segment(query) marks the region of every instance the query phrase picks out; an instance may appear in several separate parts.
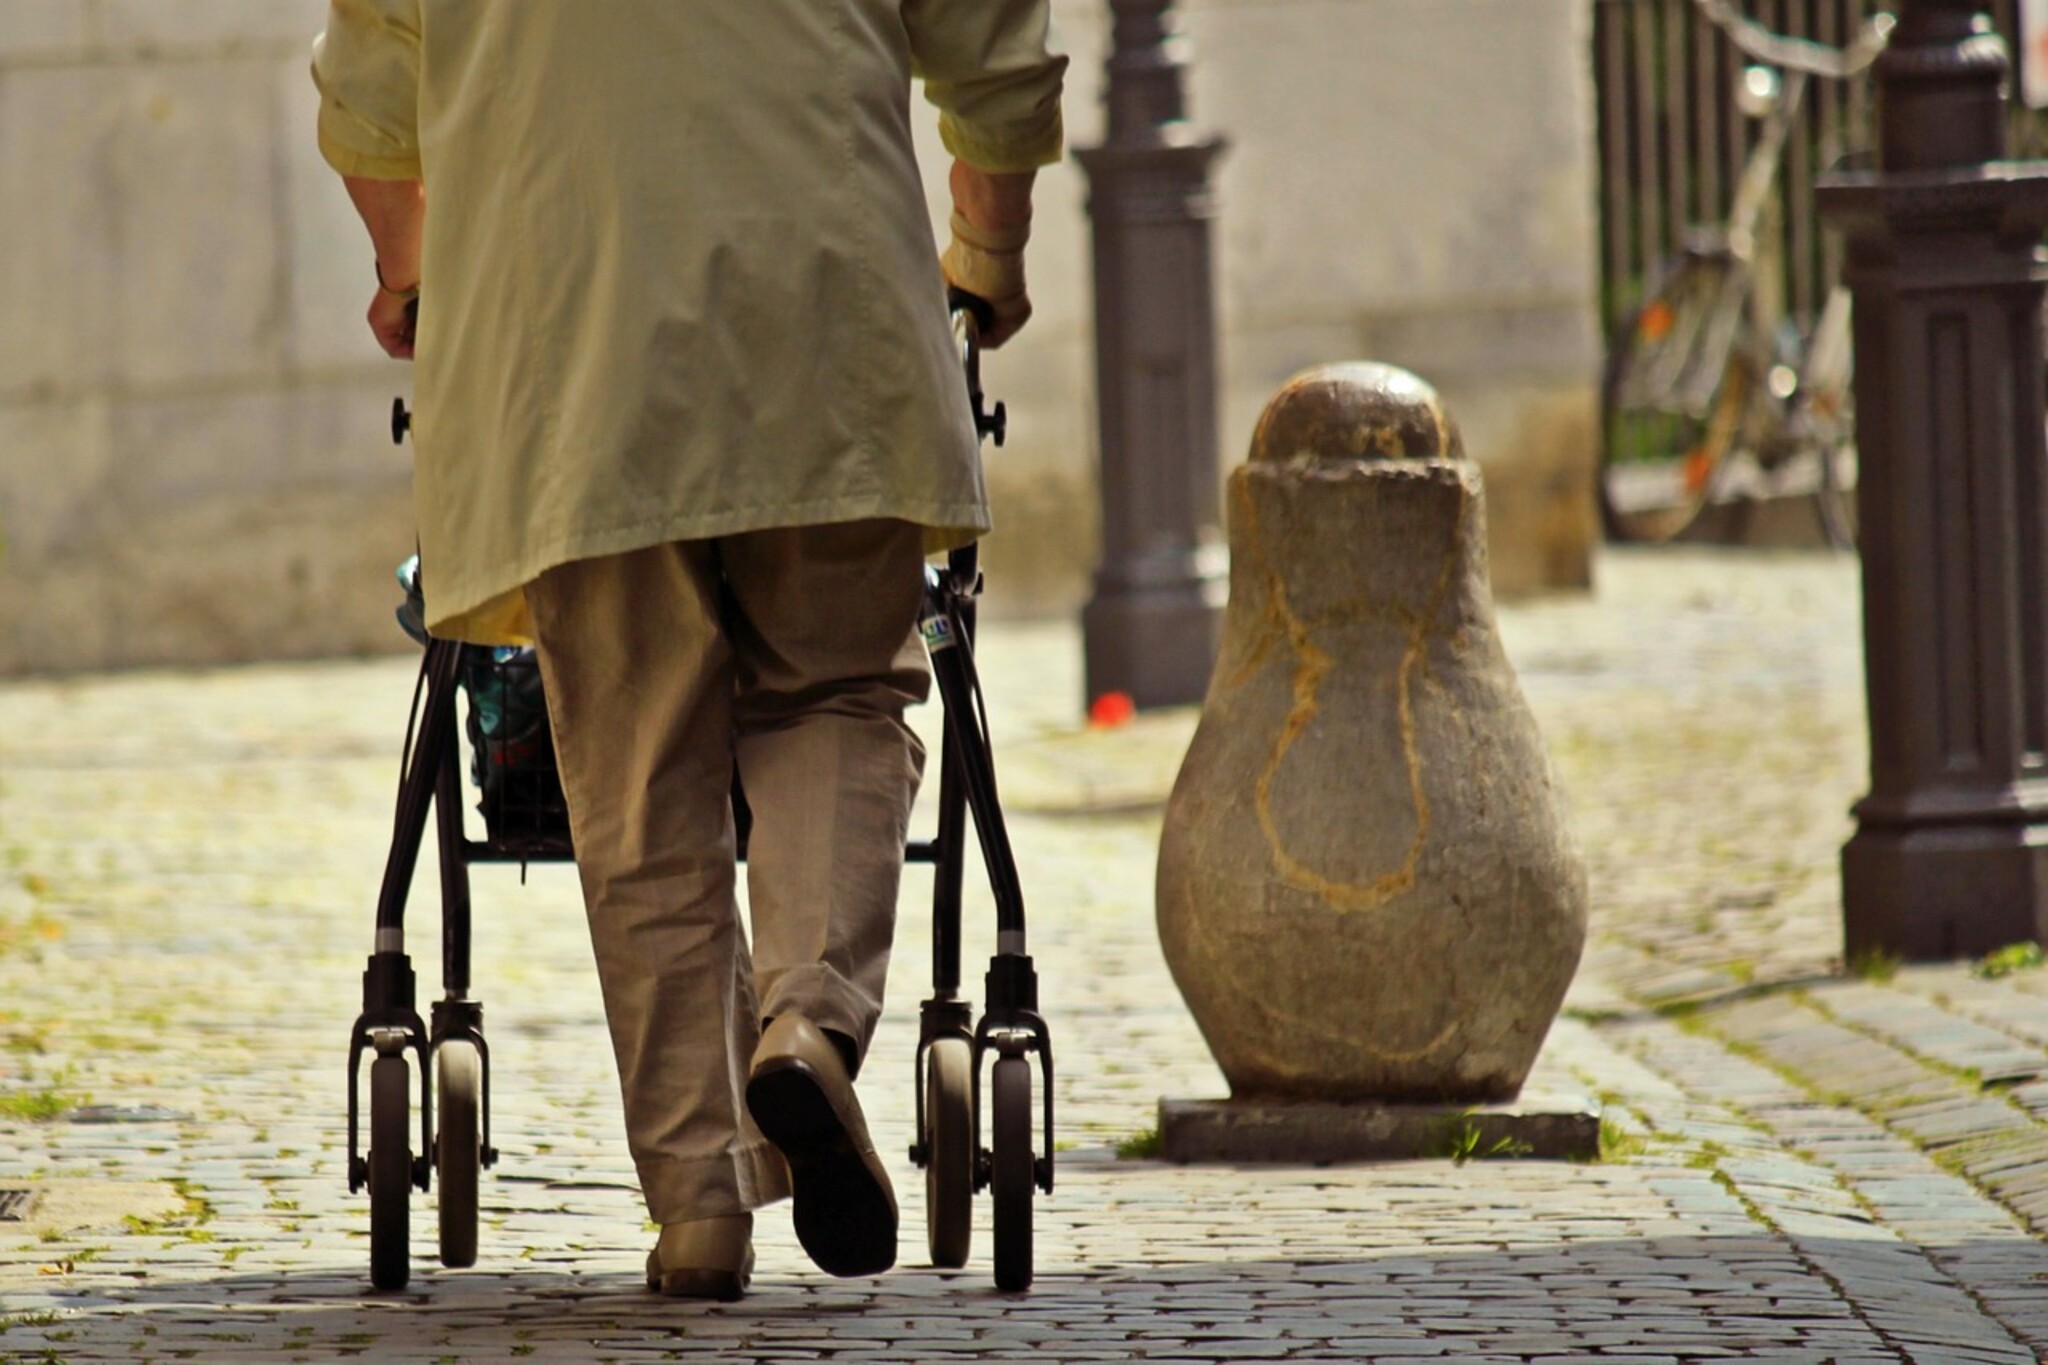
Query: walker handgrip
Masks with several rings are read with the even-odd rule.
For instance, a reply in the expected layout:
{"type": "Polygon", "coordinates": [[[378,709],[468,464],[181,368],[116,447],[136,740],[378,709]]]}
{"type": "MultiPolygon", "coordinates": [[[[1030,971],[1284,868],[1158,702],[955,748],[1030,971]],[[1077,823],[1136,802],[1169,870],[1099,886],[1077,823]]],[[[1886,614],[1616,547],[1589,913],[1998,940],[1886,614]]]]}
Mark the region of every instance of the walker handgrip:
{"type": "Polygon", "coordinates": [[[987,408],[980,378],[980,333],[994,324],[996,314],[986,299],[950,285],[947,292],[948,305],[959,333],[962,363],[977,437],[992,437],[996,446],[1002,447],[1006,439],[1007,413],[1004,403],[996,403],[992,411],[987,408]]]}
{"type": "Polygon", "coordinates": [[[954,312],[964,312],[972,319],[974,326],[972,338],[978,349],[980,333],[989,330],[996,324],[995,308],[985,299],[956,286],[948,286],[947,297],[949,309],[954,312]]]}

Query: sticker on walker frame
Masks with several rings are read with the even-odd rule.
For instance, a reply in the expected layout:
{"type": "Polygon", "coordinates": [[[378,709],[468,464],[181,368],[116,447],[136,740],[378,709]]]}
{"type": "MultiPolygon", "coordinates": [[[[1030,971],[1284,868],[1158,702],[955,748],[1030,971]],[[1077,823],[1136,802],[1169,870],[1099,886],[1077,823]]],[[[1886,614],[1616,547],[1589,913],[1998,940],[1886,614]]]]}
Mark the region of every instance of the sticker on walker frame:
{"type": "Polygon", "coordinates": [[[929,651],[934,653],[954,647],[956,642],[953,633],[950,620],[944,616],[933,616],[924,619],[921,624],[922,635],[929,651]]]}

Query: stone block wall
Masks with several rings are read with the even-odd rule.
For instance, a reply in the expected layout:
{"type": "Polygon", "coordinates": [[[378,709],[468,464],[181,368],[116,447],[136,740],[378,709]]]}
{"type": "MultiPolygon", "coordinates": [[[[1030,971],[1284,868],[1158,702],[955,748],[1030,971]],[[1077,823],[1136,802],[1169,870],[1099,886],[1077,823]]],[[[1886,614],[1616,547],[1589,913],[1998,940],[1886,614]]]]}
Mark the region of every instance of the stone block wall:
{"type": "Polygon", "coordinates": [[[383,435],[390,401],[408,382],[405,368],[382,358],[359,320],[369,295],[370,254],[339,185],[314,155],[308,48],[326,10],[322,0],[6,0],[0,7],[0,673],[352,653],[404,643],[391,622],[392,568],[411,547],[408,458],[383,435]]]}
{"type": "MultiPolygon", "coordinates": [[[[1226,470],[1243,459],[1258,412],[1284,379],[1314,363],[1374,359],[1417,370],[1444,394],[1487,478],[1494,586],[1505,594],[1588,587],[1597,526],[1593,487],[1601,342],[1597,317],[1596,153],[1591,63],[1591,0],[1180,0],[1193,124],[1230,140],[1216,177],[1222,457],[1226,470]]],[[[1093,558],[1064,549],[1095,516],[1092,322],[1084,179],[1072,164],[1044,175],[1030,264],[1037,311],[1029,333],[987,365],[988,386],[1012,402],[1012,449],[990,457],[999,522],[989,546],[993,600],[1017,589],[1036,608],[1063,612],[1085,599],[1093,558]]],[[[1066,107],[1071,143],[1090,146],[1102,139],[1101,68],[1110,41],[1104,0],[1055,0],[1055,13],[1073,60],[1066,107]]]]}
{"type": "MultiPolygon", "coordinates": [[[[322,655],[406,647],[391,623],[392,566],[411,549],[407,453],[390,447],[385,418],[408,373],[379,354],[362,324],[371,258],[344,193],[316,155],[307,55],[325,0],[0,0],[0,673],[322,655]]],[[[1259,406],[1288,373],[1320,361],[1364,357],[1408,365],[1435,382],[1459,414],[1491,487],[1496,583],[1505,591],[1584,584],[1593,529],[1590,484],[1597,363],[1588,0],[1181,0],[1193,56],[1193,117],[1232,140],[1218,180],[1224,462],[1240,460],[1259,406]]],[[[989,543],[993,612],[1073,612],[1086,596],[1095,525],[1092,327],[1084,181],[1071,162],[1043,174],[1032,266],[1038,312],[1030,331],[987,363],[988,387],[1012,408],[1012,444],[989,457],[999,530],[989,543]]],[[[1054,0],[1074,63],[1067,111],[1074,145],[1097,142],[1108,14],[1101,0],[1054,0]]],[[[924,117],[922,147],[939,223],[945,160],[924,117]]]]}
{"type": "Polygon", "coordinates": [[[1589,0],[1210,0],[1189,10],[1188,31],[1197,53],[1271,52],[1270,60],[1204,62],[1194,93],[1236,142],[1223,170],[1225,427],[1233,462],[1270,391],[1291,372],[1328,359],[1363,358],[1403,365],[1431,380],[1462,423],[1468,449],[1486,473],[1494,587],[1505,594],[1588,586],[1597,521],[1593,491],[1599,366],[1597,170],[1589,0]]]}

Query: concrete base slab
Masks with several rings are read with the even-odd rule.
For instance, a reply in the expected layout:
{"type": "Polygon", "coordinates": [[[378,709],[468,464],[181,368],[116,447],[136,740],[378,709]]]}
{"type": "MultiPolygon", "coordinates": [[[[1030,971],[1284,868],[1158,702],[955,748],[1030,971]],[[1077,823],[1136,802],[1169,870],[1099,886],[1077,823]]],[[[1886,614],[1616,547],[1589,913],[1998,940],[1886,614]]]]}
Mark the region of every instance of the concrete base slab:
{"type": "Polygon", "coordinates": [[[1246,1162],[1323,1165],[1354,1161],[1523,1157],[1588,1161],[1599,1155],[1601,1109],[1597,1101],[1584,1095],[1526,1093],[1512,1103],[1480,1106],[1263,1100],[1161,1100],[1159,1110],[1162,1156],[1175,1163],[1246,1162]]]}

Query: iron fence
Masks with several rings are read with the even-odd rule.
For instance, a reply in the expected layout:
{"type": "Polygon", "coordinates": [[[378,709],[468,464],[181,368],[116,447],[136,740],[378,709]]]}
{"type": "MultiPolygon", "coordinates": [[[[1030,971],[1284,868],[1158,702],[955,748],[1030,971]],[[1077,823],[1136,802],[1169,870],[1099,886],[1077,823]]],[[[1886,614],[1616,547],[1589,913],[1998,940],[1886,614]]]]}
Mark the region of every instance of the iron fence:
{"type": "MultiPolygon", "coordinates": [[[[1723,222],[1758,129],[1736,106],[1736,89],[1747,60],[1690,0],[1595,0],[1594,54],[1601,161],[1603,313],[1608,335],[1636,307],[1693,227],[1723,222]]],[[[1875,95],[1868,76],[1848,81],[1815,80],[1785,153],[1774,211],[1760,232],[1773,234],[1764,250],[1783,267],[1783,300],[1788,314],[1809,327],[1839,269],[1839,245],[1817,218],[1813,190],[1816,175],[1875,153],[1875,95]]],[[[1741,0],[1744,14],[1779,33],[1842,47],[1853,40],[1872,11],[1891,7],[1871,0],[1741,0]]],[[[2030,156],[2048,152],[2048,132],[2037,115],[2016,113],[2015,154],[2030,156]]],[[[2018,0],[1988,0],[1993,22],[2016,48],[2018,0]]]]}

